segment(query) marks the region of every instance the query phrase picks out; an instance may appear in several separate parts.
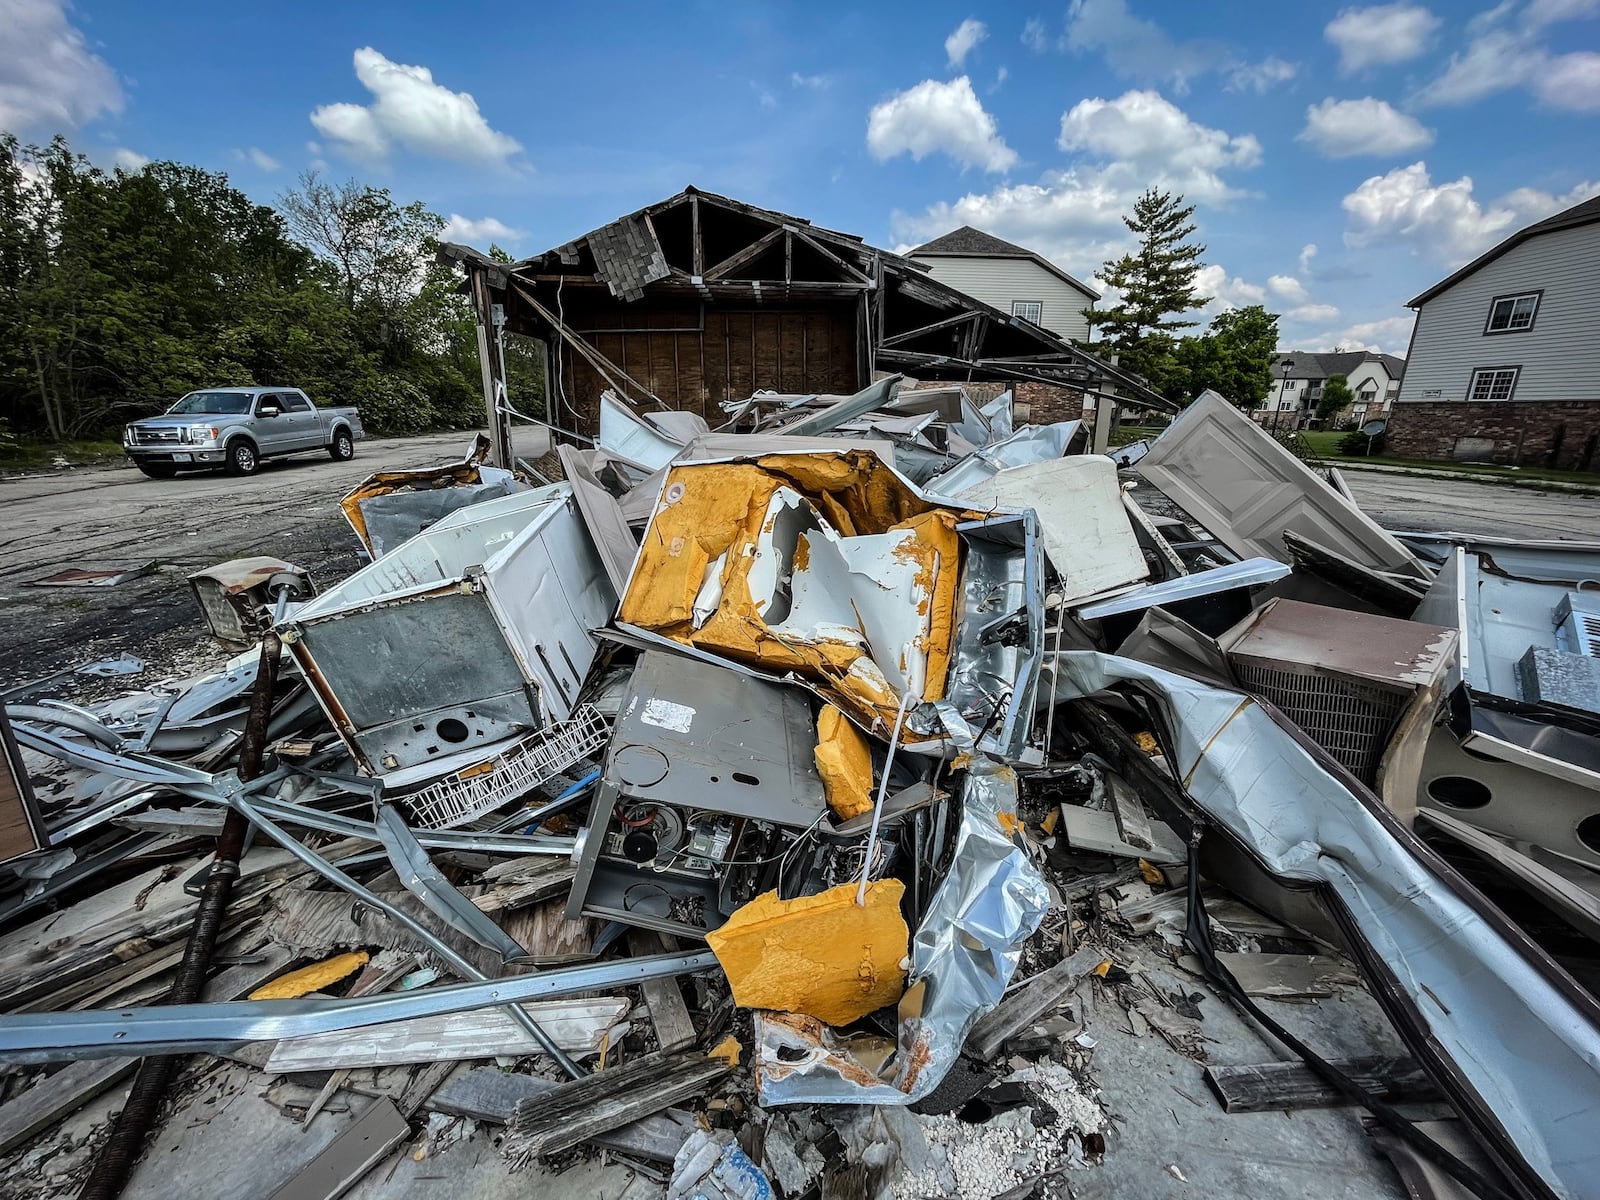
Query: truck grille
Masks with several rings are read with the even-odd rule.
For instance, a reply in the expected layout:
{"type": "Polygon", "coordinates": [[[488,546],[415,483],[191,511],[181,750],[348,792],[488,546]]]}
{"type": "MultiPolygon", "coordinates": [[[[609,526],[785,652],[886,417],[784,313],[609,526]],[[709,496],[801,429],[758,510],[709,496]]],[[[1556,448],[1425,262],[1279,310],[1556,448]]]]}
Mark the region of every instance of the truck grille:
{"type": "Polygon", "coordinates": [[[144,428],[136,426],[133,431],[136,444],[147,444],[176,443],[182,440],[180,436],[181,431],[175,428],[144,428]]]}

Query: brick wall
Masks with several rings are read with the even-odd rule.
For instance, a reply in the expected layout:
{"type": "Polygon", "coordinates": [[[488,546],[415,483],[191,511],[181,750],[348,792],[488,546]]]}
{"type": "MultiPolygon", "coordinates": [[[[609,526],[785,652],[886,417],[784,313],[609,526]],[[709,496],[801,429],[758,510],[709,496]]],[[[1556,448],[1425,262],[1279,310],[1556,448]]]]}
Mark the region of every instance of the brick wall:
{"type": "Polygon", "coordinates": [[[1411,402],[1394,404],[1387,433],[1385,454],[1396,457],[1443,460],[1476,459],[1514,465],[1600,472],[1600,401],[1525,402],[1521,403],[1411,402]]]}
{"type": "MultiPolygon", "coordinates": [[[[1013,412],[1016,425],[1042,425],[1085,418],[1084,397],[1080,389],[1029,381],[1017,381],[1010,383],[973,381],[963,384],[969,397],[980,407],[1008,389],[1013,392],[1013,412]]],[[[939,381],[908,381],[911,388],[938,388],[952,385],[939,381]]]]}

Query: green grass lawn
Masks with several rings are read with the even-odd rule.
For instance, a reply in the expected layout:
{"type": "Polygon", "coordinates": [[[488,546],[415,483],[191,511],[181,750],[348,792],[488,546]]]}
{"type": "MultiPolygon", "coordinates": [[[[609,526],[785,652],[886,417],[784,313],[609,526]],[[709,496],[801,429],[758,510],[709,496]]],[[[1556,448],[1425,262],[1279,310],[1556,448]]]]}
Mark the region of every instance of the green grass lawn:
{"type": "Polygon", "coordinates": [[[0,441],[0,471],[11,472],[52,468],[63,461],[68,465],[76,466],[108,463],[123,458],[123,448],[119,442],[79,440],[60,444],[37,442],[19,438],[11,441],[0,441]]]}

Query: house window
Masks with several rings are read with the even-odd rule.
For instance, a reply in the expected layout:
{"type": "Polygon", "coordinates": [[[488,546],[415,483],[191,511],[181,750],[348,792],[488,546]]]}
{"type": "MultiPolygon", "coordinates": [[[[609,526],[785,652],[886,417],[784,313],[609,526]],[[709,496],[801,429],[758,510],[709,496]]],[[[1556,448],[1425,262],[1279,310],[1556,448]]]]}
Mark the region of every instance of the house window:
{"type": "Polygon", "coordinates": [[[1495,401],[1508,400],[1512,397],[1520,370],[1520,366],[1477,369],[1473,372],[1467,398],[1472,401],[1495,401]]]}
{"type": "Polygon", "coordinates": [[[1014,301],[1012,305],[1012,314],[1037,325],[1042,322],[1042,302],[1014,301]]]}
{"type": "Polygon", "coordinates": [[[1485,329],[1485,334],[1514,332],[1532,329],[1541,296],[1540,292],[1495,297],[1492,302],[1485,329]]]}

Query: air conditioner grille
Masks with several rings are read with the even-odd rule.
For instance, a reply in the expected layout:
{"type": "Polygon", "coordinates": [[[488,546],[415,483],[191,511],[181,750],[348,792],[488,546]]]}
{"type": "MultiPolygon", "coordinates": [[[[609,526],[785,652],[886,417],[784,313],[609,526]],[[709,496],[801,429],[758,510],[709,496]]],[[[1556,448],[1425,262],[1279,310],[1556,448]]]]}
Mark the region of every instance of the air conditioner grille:
{"type": "Polygon", "coordinates": [[[1239,682],[1275,705],[1319,746],[1366,784],[1372,785],[1389,736],[1410,698],[1410,691],[1376,687],[1309,668],[1298,668],[1288,664],[1271,665],[1237,656],[1232,660],[1239,682]]]}

